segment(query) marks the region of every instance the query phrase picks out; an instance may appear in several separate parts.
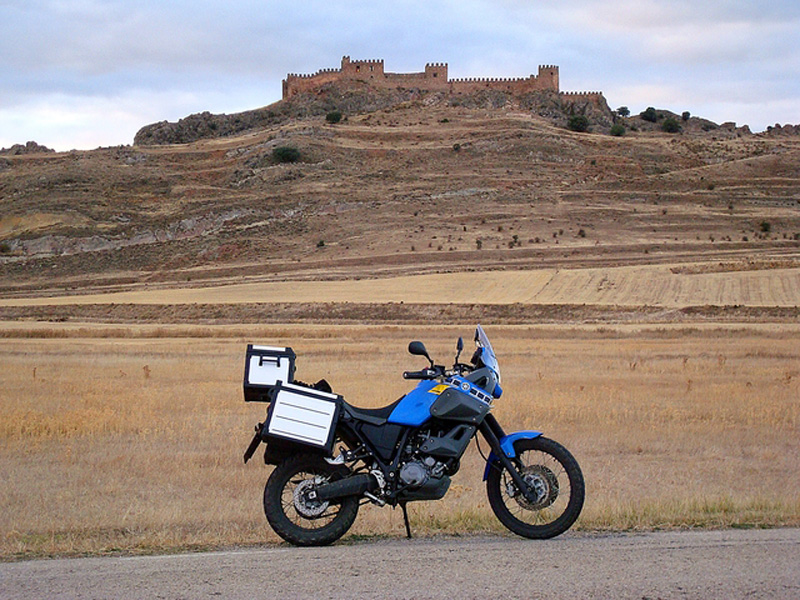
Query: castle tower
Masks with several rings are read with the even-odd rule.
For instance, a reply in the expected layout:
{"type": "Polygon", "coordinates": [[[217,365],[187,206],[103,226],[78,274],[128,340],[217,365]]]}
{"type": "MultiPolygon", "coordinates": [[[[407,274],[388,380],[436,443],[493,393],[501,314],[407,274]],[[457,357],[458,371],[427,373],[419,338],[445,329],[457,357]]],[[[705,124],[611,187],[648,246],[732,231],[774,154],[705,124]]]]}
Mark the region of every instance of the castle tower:
{"type": "Polygon", "coordinates": [[[342,57],[341,74],[345,78],[368,81],[371,79],[383,79],[384,75],[384,62],[382,59],[376,60],[362,60],[352,61],[349,56],[342,57]]]}
{"type": "Polygon", "coordinates": [[[425,75],[427,79],[438,80],[447,84],[448,78],[448,63],[428,63],[425,67],[425,75]]]}
{"type": "Polygon", "coordinates": [[[539,85],[539,89],[546,90],[552,90],[556,92],[560,92],[559,81],[559,67],[555,65],[540,65],[538,69],[538,75],[537,80],[539,85]]]}

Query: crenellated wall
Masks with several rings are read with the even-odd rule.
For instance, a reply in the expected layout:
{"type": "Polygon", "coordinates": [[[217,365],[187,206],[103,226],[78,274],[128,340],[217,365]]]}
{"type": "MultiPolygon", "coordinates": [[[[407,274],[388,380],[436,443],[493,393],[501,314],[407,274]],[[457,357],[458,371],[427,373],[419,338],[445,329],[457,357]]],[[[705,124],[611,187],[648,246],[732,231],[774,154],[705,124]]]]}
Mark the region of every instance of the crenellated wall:
{"type": "MultiPolygon", "coordinates": [[[[559,93],[559,67],[555,65],[540,65],[537,74],[524,78],[484,78],[448,79],[448,63],[427,63],[423,72],[413,73],[385,73],[384,60],[351,60],[349,56],[343,56],[340,69],[323,69],[311,75],[288,74],[283,83],[283,99],[288,98],[298,93],[310,91],[324,84],[341,81],[360,81],[380,89],[413,88],[432,91],[443,91],[452,94],[467,94],[487,90],[505,91],[514,94],[523,94],[528,92],[549,90],[559,93]]],[[[600,92],[562,93],[565,101],[576,102],[590,101],[598,104],[605,101],[600,92]]]]}

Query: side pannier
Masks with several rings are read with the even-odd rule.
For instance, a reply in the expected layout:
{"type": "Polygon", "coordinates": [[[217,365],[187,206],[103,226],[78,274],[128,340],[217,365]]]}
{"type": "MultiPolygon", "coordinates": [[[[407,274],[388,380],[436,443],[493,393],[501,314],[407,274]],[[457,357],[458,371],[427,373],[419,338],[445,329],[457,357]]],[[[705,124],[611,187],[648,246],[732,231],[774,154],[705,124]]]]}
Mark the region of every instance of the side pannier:
{"type": "Polygon", "coordinates": [[[262,440],[269,442],[271,438],[286,440],[324,450],[326,454],[331,455],[335,439],[335,427],[343,401],[341,396],[316,390],[303,386],[280,383],[273,389],[273,399],[268,411],[268,416],[261,432],[262,440]]]}

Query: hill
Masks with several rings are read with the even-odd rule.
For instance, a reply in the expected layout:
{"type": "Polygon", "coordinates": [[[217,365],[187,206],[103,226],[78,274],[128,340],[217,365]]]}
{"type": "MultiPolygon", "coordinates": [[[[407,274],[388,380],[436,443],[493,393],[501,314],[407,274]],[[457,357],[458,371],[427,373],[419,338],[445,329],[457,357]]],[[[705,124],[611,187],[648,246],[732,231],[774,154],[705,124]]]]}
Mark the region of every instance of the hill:
{"type": "Polygon", "coordinates": [[[605,134],[613,115],[586,110],[593,132],[573,133],[564,127],[569,116],[553,97],[513,99],[498,93],[470,95],[455,102],[438,94],[403,91],[372,93],[353,87],[282,102],[242,115],[198,115],[176,124],[161,123],[142,129],[135,145],[83,152],[18,154],[0,157],[0,293],[6,296],[118,289],[148,285],[193,285],[243,280],[337,279],[447,271],[547,268],[751,260],[797,260],[800,243],[800,142],[795,135],[755,135],[731,125],[709,127],[692,116],[678,135],[639,126],[640,116],[622,119],[629,131],[620,138],[605,134]],[[301,160],[282,164],[272,156],[277,147],[297,148],[301,160]],[[346,118],[333,126],[323,116],[334,107],[346,118]]]}

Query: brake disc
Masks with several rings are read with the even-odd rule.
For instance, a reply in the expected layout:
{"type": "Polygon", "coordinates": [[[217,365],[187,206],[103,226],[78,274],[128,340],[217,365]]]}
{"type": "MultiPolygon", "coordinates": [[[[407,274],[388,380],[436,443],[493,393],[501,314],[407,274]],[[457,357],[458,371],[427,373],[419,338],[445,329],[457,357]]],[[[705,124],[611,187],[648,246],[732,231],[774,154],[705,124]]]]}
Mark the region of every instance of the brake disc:
{"type": "Polygon", "coordinates": [[[548,507],[554,503],[558,496],[559,492],[559,486],[557,478],[551,469],[543,465],[532,465],[526,467],[520,472],[526,482],[536,494],[536,500],[532,502],[526,499],[513,482],[509,482],[507,489],[508,494],[523,508],[527,510],[541,510],[548,507]]]}
{"type": "Polygon", "coordinates": [[[329,501],[322,502],[318,500],[309,498],[309,492],[324,481],[320,476],[313,479],[307,479],[298,484],[293,493],[293,501],[295,509],[301,516],[309,519],[318,517],[323,514],[329,506],[329,501]]]}

